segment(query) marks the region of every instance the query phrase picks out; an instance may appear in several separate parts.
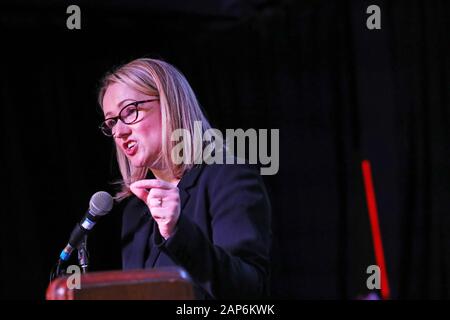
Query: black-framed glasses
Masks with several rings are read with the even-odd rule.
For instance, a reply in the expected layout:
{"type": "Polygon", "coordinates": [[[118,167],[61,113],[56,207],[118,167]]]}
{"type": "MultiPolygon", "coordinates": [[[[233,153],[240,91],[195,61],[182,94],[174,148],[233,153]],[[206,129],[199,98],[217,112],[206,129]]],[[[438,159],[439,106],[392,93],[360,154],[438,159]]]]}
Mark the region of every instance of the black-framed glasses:
{"type": "Polygon", "coordinates": [[[154,98],[156,99],[152,99],[132,102],[124,106],[116,117],[111,117],[106,119],[101,123],[99,127],[104,135],[110,137],[114,136],[113,130],[119,119],[125,124],[131,124],[135,123],[138,119],[139,114],[139,110],[138,106],[141,104],[154,101],[159,100],[159,98],[154,98]]]}

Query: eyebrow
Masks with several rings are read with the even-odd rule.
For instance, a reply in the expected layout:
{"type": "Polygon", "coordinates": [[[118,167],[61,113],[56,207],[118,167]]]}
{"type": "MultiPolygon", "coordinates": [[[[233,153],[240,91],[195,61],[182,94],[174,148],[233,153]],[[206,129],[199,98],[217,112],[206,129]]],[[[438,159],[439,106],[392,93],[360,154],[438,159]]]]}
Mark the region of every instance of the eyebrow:
{"type": "MultiPolygon", "coordinates": [[[[122,108],[122,106],[123,106],[125,102],[130,101],[130,103],[138,101],[139,100],[131,99],[125,99],[121,101],[117,106],[118,109],[122,108]]],[[[105,118],[111,117],[111,112],[107,112],[105,115],[105,118]]]]}

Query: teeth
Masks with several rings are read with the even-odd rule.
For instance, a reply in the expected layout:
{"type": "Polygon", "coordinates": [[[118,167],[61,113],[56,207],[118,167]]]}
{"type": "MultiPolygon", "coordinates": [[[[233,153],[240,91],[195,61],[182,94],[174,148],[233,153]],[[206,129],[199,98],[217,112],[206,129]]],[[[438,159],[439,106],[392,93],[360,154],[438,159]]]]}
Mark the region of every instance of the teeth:
{"type": "Polygon", "coordinates": [[[130,142],[127,144],[127,148],[129,149],[133,147],[136,143],[137,142],[130,142]]]}

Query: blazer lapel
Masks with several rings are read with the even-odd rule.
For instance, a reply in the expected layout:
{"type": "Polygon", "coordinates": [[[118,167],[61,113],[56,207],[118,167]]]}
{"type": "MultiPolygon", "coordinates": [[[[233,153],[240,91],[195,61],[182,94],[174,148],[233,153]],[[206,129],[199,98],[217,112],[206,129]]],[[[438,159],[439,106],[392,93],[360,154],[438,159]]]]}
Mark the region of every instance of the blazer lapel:
{"type": "Polygon", "coordinates": [[[190,196],[189,189],[193,187],[196,183],[199,176],[204,166],[205,165],[197,165],[189,170],[182,178],[178,184],[179,192],[180,192],[181,212],[182,213],[185,206],[188,201],[190,196]]]}
{"type": "Polygon", "coordinates": [[[183,210],[185,206],[188,201],[190,196],[189,192],[185,189],[181,188],[179,188],[180,198],[180,206],[181,210],[180,215],[183,210]]]}

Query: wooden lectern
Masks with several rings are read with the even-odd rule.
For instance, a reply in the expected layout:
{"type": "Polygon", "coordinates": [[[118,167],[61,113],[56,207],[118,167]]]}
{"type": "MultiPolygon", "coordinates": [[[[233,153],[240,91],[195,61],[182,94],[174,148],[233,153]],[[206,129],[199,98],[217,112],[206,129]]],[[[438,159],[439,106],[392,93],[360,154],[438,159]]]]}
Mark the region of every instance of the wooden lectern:
{"type": "Polygon", "coordinates": [[[46,291],[46,299],[49,300],[191,300],[195,298],[192,284],[188,275],[182,268],[170,267],[168,268],[162,268],[128,271],[118,271],[96,272],[88,273],[80,275],[80,289],[69,289],[67,283],[70,275],[57,278],[51,282],[46,291]]]}

